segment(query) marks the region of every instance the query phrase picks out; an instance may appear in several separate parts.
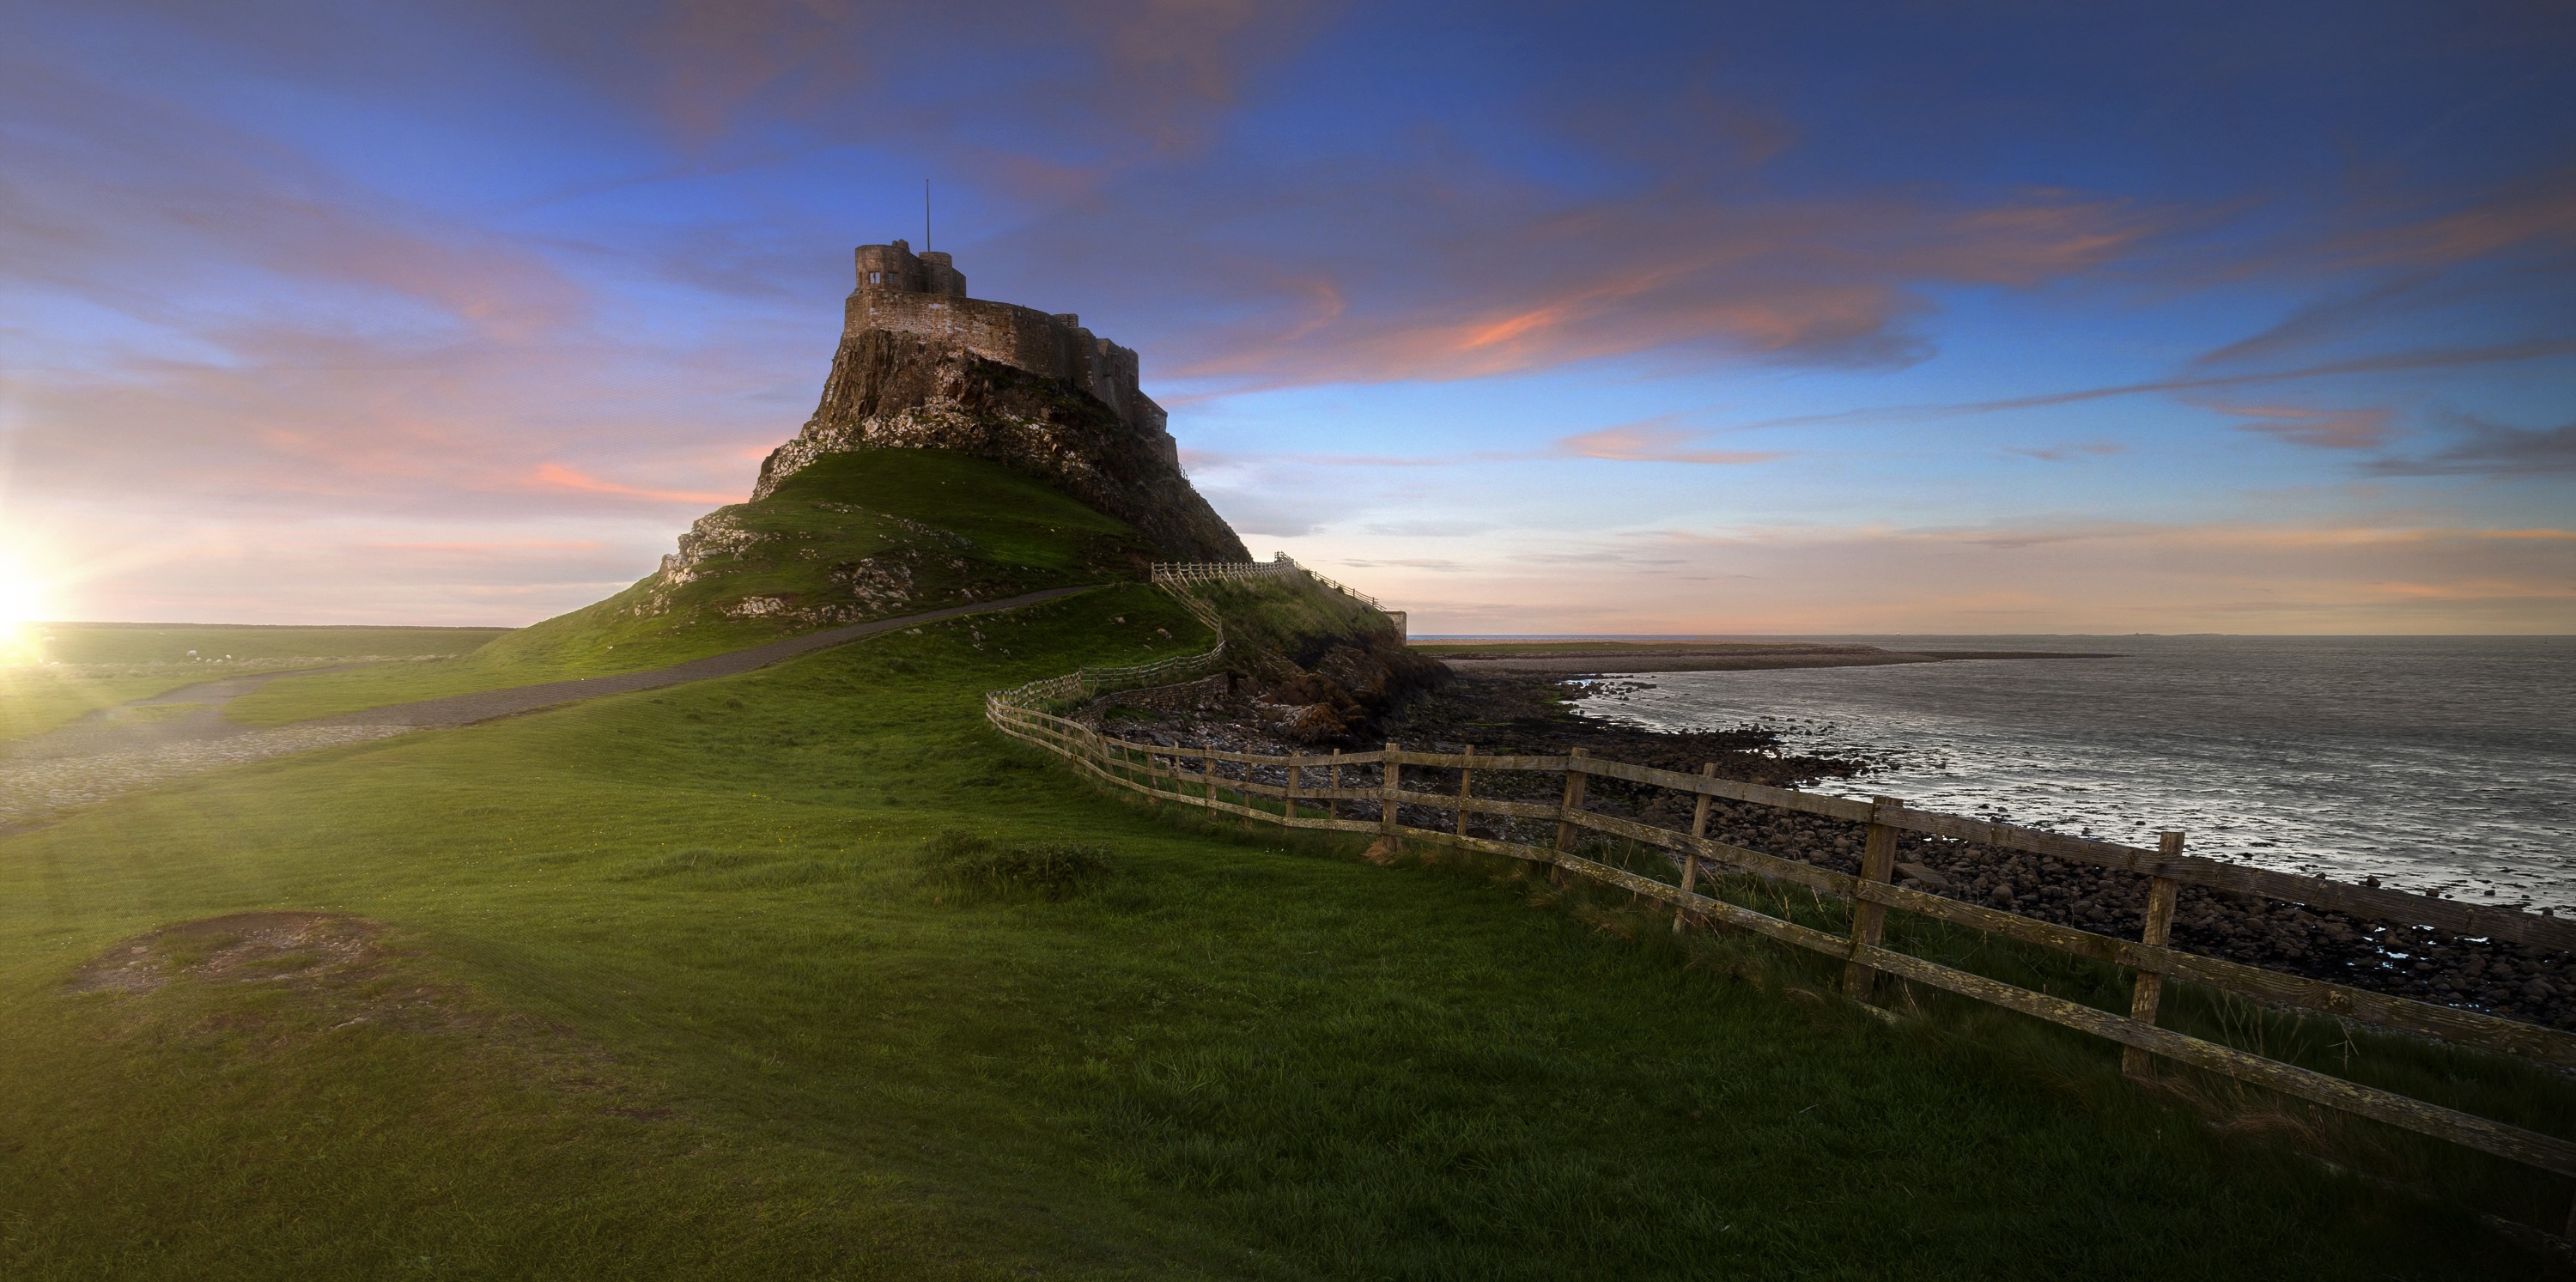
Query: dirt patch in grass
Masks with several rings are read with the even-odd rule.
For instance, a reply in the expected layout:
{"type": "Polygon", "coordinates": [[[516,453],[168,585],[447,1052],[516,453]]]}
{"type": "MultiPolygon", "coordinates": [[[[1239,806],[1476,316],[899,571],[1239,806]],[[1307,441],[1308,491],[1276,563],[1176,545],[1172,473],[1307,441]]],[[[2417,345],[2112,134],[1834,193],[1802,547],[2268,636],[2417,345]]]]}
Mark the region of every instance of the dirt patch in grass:
{"type": "Polygon", "coordinates": [[[171,925],[117,943],[81,967],[67,985],[74,992],[149,993],[182,978],[205,984],[263,984],[305,989],[344,989],[383,978],[389,955],[382,942],[386,930],[380,923],[344,914],[272,911],[232,914],[171,925]]]}

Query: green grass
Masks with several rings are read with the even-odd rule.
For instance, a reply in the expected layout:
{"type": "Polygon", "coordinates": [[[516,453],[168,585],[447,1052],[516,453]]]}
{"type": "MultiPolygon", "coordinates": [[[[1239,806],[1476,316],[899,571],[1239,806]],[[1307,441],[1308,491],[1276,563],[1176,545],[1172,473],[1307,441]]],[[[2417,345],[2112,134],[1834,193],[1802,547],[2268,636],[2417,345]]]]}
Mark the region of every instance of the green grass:
{"type": "Polygon", "coordinates": [[[1477,859],[1372,867],[1337,845],[1193,825],[1100,795],[982,726],[980,692],[1073,666],[1137,662],[1157,627],[1196,647],[1206,636],[1160,593],[1128,585],[1012,614],[880,637],[748,676],[226,771],[0,843],[0,1275],[16,1278],[435,1277],[2500,1277],[2536,1268],[2455,1207],[2375,1190],[2120,1086],[2109,1050],[2020,1023],[1893,1027],[1801,987],[1795,968],[1740,940],[1674,936],[1617,896],[1558,892],[1477,859]],[[349,912],[389,924],[397,953],[369,983],[334,993],[183,981],[150,995],[67,993],[65,977],[116,940],[180,920],[273,907],[349,912]],[[956,829],[1004,851],[1070,843],[1108,852],[1066,895],[957,892],[933,839],[956,829]]]}
{"type": "Polygon", "coordinates": [[[76,666],[185,664],[207,678],[224,675],[229,664],[339,662],[455,655],[471,651],[507,631],[501,628],[447,627],[372,627],[82,623],[29,624],[47,662],[76,666]]]}
{"type": "Polygon", "coordinates": [[[469,653],[505,631],[497,628],[271,627],[140,624],[58,623],[25,625],[20,638],[39,665],[0,666],[0,741],[51,730],[93,711],[221,677],[341,663],[451,656],[469,653]]]}
{"type": "Polygon", "coordinates": [[[1301,575],[1218,580],[1190,585],[1190,593],[1222,615],[1231,645],[1276,651],[1303,665],[1311,665],[1329,648],[1369,634],[1391,641],[1395,632],[1391,619],[1357,601],[1301,575]]]}
{"type": "Polygon", "coordinates": [[[756,542],[701,561],[692,580],[672,587],[653,575],[603,602],[509,633],[457,661],[285,679],[233,703],[226,715],[249,725],[274,725],[426,698],[665,666],[839,624],[909,614],[1052,587],[1144,578],[1153,553],[1129,528],[999,464],[942,451],[880,450],[826,456],[793,476],[769,499],[720,509],[716,515],[756,542]],[[901,600],[863,601],[838,571],[870,559],[900,568],[911,587],[901,600]],[[752,596],[782,601],[804,616],[738,617],[727,612],[752,596]]]}

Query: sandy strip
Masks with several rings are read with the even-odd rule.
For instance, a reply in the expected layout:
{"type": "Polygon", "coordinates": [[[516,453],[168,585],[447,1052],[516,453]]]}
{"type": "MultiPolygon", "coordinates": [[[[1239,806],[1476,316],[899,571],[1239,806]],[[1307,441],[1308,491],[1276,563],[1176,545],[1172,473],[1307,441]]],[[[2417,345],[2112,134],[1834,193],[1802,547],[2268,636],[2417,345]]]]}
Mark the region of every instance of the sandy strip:
{"type": "Polygon", "coordinates": [[[1799,651],[1605,651],[1590,653],[1554,652],[1511,654],[1489,652],[1442,658],[1445,664],[1462,675],[1478,676],[1727,671],[1865,666],[1995,659],[2065,659],[2118,657],[2110,654],[2083,652],[1980,651],[1897,652],[1863,647],[1838,647],[1799,651]]]}

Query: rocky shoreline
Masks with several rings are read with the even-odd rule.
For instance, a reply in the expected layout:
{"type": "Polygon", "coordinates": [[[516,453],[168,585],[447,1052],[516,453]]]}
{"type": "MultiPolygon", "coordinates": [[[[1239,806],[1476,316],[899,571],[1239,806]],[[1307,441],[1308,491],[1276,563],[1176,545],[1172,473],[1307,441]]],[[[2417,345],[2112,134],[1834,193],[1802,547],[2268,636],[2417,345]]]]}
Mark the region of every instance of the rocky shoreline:
{"type": "MultiPolygon", "coordinates": [[[[2549,1027],[2576,1030],[2576,954],[2367,920],[2234,892],[2186,886],[2178,896],[2172,943],[2187,951],[2437,1004],[2479,1010],[2549,1027]]],[[[1472,676],[1416,697],[1343,746],[1363,750],[1390,741],[1431,751],[1560,754],[1577,747],[1604,758],[1690,773],[1713,761],[1721,777],[1788,788],[1858,778],[1870,768],[1866,761],[1789,753],[1776,733],[1756,725],[1712,732],[1662,733],[1582,717],[1573,706],[1590,691],[1553,675],[1472,676]]],[[[1911,888],[2111,936],[2139,938],[2148,879],[2099,866],[1907,833],[1898,842],[1898,881],[1911,888]]],[[[1112,697],[1087,710],[1086,719],[1130,740],[1268,754],[1315,753],[1319,748],[1263,732],[1220,679],[1112,697]]],[[[1866,825],[1722,800],[1712,806],[1708,835],[1715,840],[1856,874],[1866,825]]],[[[1684,831],[1691,823],[1693,802],[1679,793],[1595,778],[1588,803],[1599,812],[1684,831]]],[[[1477,776],[1478,796],[1554,802],[1553,778],[1497,772],[1477,776]]],[[[1499,839],[1545,842],[1553,824],[1478,816],[1470,831],[1499,839]]],[[[1457,771],[1408,767],[1408,782],[1425,791],[1455,790],[1457,771]]],[[[1425,808],[1406,823],[1446,828],[1451,813],[1425,808]]]]}

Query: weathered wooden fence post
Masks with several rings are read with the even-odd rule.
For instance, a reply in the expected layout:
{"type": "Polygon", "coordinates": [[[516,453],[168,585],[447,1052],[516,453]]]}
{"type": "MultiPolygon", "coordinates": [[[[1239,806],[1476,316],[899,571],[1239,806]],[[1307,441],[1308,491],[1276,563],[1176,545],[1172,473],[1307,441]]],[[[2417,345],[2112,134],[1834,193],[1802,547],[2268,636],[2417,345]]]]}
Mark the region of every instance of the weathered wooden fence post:
{"type": "MultiPolygon", "coordinates": [[[[1472,766],[1461,766],[1458,796],[1459,801],[1455,822],[1455,834],[1460,837],[1468,836],[1469,802],[1471,795],[1472,766]]],[[[1476,750],[1473,743],[1465,746],[1464,755],[1472,760],[1476,750]]]]}
{"type": "Polygon", "coordinates": [[[1212,820],[1217,802],[1217,786],[1213,767],[1215,759],[1212,744],[1203,740],[1201,759],[1204,794],[1203,803],[1212,820]]]}
{"type": "MultiPolygon", "coordinates": [[[[2168,946],[2178,892],[2178,882],[2162,875],[2152,877],[2142,925],[2141,942],[2156,947],[2168,946]]],[[[2157,1019],[2163,976],[2161,972],[2141,969],[2136,976],[2130,1019],[2153,1025],[2157,1019]]],[[[2153,1058],[2143,1047],[2127,1046],[2123,1048],[2123,1071],[2128,1077],[2143,1079],[2153,1072],[2153,1058]]],[[[2159,856],[2170,859],[2182,856],[2185,835],[2182,831],[2159,832],[2159,856]]]]}
{"type": "MultiPolygon", "coordinates": [[[[1577,766],[1578,760],[1588,755],[1585,749],[1578,747],[1570,749],[1554,849],[1558,854],[1568,853],[1573,849],[1577,828],[1572,816],[1582,810],[1587,792],[1588,778],[1577,766]]],[[[1550,880],[1553,884],[1564,885],[1566,880],[1562,865],[1551,862],[1550,880]]]]}
{"type": "MultiPolygon", "coordinates": [[[[1700,857],[1696,843],[1704,838],[1713,799],[1712,794],[1702,792],[1696,799],[1693,823],[1690,834],[1694,844],[1687,849],[1679,887],[1686,893],[1694,891],[1700,867],[1700,857]]],[[[1677,933],[1684,929],[1687,912],[1685,907],[1677,904],[1672,929],[1677,933]]],[[[1712,761],[1704,763],[1699,773],[1704,777],[1715,777],[1716,763],[1712,761]]]]}
{"type": "Polygon", "coordinates": [[[1297,818],[1296,798],[1300,772],[1299,758],[1292,752],[1286,757],[1285,778],[1282,802],[1283,826],[1288,826],[1297,818]]]}
{"type": "Polygon", "coordinates": [[[1380,826],[1385,838],[1391,842],[1396,841],[1398,828],[1397,796],[1400,788],[1401,751],[1398,744],[1390,741],[1384,745],[1383,760],[1383,784],[1380,812],[1380,826]]]}
{"type": "Polygon", "coordinates": [[[1335,760],[1328,764],[1328,784],[1326,802],[1326,815],[1328,820],[1338,820],[1341,816],[1338,794],[1342,786],[1342,779],[1340,774],[1342,750],[1337,748],[1333,753],[1335,760]]]}
{"type": "MultiPolygon", "coordinates": [[[[1877,971],[1859,960],[1858,953],[1863,947],[1875,947],[1880,941],[1886,906],[1855,897],[1851,933],[1852,959],[1847,962],[1843,986],[1847,997],[1868,1002],[1874,989],[1877,971]]],[[[1901,800],[1892,797],[1873,796],[1873,818],[1867,829],[1860,876],[1863,881],[1885,883],[1891,879],[1898,828],[1883,821],[1883,811],[1903,809],[1901,800]]]]}

